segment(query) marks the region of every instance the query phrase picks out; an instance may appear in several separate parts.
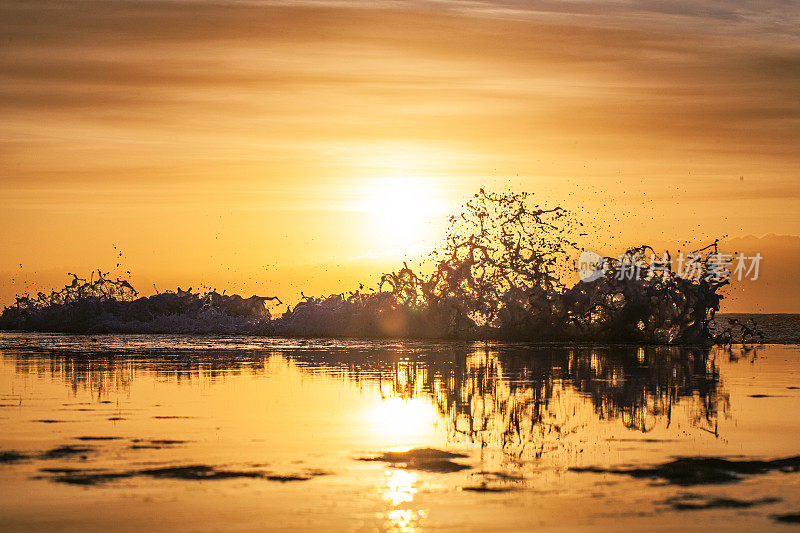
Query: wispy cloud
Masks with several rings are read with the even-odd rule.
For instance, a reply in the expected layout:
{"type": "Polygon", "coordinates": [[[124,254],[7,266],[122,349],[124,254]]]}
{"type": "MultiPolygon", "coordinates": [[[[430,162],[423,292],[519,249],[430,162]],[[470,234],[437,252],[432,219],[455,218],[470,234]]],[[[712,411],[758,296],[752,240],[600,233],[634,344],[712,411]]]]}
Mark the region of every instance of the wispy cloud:
{"type": "MultiPolygon", "coordinates": [[[[104,191],[199,187],[219,206],[235,209],[306,209],[340,205],[345,189],[361,178],[390,173],[397,160],[407,159],[407,170],[451,185],[459,180],[481,183],[506,177],[601,180],[621,176],[619,187],[629,189],[645,177],[681,184],[682,199],[696,203],[715,195],[715,180],[747,176],[747,186],[718,193],[720,201],[741,194],[782,208],[787,198],[796,198],[800,164],[800,6],[790,1],[484,1],[427,0],[367,2],[260,1],[8,0],[0,3],[0,157],[4,190],[14,190],[17,209],[35,205],[42,195],[55,200],[38,204],[76,213],[86,201],[60,202],[53,192],[67,186],[79,198],[129,205],[104,191]],[[255,204],[234,191],[256,191],[263,185],[275,194],[258,195],[255,204]]],[[[206,196],[173,194],[170,200],[194,211],[206,196]]],[[[774,231],[800,232],[798,217],[783,217],[774,231]]],[[[671,214],[671,199],[663,197],[652,219],[671,214]]],[[[137,209],[147,210],[147,195],[135,196],[137,209]]],[[[708,219],[720,215],[714,208],[697,211],[708,219]]],[[[164,202],[154,199],[152,209],[163,210],[164,202]]]]}

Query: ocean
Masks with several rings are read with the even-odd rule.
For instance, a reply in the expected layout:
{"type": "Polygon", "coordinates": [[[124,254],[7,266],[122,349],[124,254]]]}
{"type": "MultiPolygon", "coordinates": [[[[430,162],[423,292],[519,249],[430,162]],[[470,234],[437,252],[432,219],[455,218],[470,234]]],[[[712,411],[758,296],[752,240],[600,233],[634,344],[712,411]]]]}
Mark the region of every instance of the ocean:
{"type": "Polygon", "coordinates": [[[389,340],[299,339],[220,335],[76,335],[0,332],[0,508],[3,530],[122,530],[329,530],[364,531],[573,529],[614,530],[781,530],[800,519],[800,351],[797,314],[755,318],[770,335],[764,345],[700,347],[389,340]]]}

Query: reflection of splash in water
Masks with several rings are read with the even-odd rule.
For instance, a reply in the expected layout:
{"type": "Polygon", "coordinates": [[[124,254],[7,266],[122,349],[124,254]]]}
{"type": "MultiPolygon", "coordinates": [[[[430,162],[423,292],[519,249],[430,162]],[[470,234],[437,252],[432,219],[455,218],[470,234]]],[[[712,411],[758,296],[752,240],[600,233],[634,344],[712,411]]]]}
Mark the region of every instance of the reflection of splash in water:
{"type": "Polygon", "coordinates": [[[276,343],[270,340],[271,348],[256,349],[251,341],[239,349],[169,350],[158,352],[141,347],[128,354],[106,352],[36,351],[29,345],[23,349],[3,348],[3,362],[14,365],[17,372],[41,375],[67,383],[70,387],[96,391],[99,397],[109,390],[125,390],[136,375],[150,373],[163,380],[223,379],[236,373],[263,374],[280,365],[292,364],[302,372],[324,373],[351,381],[378,393],[373,411],[365,414],[397,445],[416,446],[415,438],[435,421],[443,421],[453,443],[477,444],[514,457],[538,457],[557,451],[566,453],[588,435],[596,440],[601,423],[610,422],[644,433],[668,427],[674,422],[717,434],[717,417],[727,409],[728,398],[720,383],[717,357],[754,357],[754,352],[663,347],[605,347],[601,348],[535,347],[493,344],[397,344],[371,343],[355,344],[276,343]]]}
{"type": "MultiPolygon", "coordinates": [[[[446,422],[453,442],[473,443],[518,457],[538,457],[556,450],[562,452],[581,443],[590,434],[594,440],[600,422],[617,422],[628,428],[644,433],[667,428],[675,421],[716,435],[718,415],[727,409],[728,399],[722,387],[715,359],[729,351],[662,347],[571,348],[488,345],[477,349],[467,346],[434,346],[416,353],[398,349],[372,350],[369,355],[328,353],[323,355],[310,351],[287,354],[289,358],[307,365],[324,365],[361,383],[372,381],[385,398],[411,400],[423,398],[432,403],[446,422]]],[[[733,359],[739,352],[730,352],[733,359]]]]}
{"type": "MultiPolygon", "coordinates": [[[[704,344],[715,338],[711,323],[721,298],[717,291],[728,282],[702,277],[697,281],[681,278],[669,270],[658,276],[633,278],[618,276],[625,264],[608,258],[609,270],[597,280],[568,287],[563,283],[564,272],[571,270],[576,244],[570,239],[581,227],[561,208],[539,208],[527,194],[492,194],[481,189],[458,216],[451,217],[445,247],[435,253],[436,262],[430,273],[418,272],[406,266],[381,278],[380,292],[339,294],[321,298],[307,298],[274,320],[265,306],[277,298],[226,296],[213,292],[203,295],[181,290],[139,298],[127,281],[107,279],[101,272],[85,281],[76,277],[61,291],[22,297],[0,317],[0,329],[81,332],[209,332],[301,336],[395,337],[480,339],[629,341],[649,343],[704,344]]],[[[705,274],[716,244],[704,249],[705,257],[699,264],[705,274]]],[[[645,246],[627,251],[631,255],[653,251],[645,246]]]]}

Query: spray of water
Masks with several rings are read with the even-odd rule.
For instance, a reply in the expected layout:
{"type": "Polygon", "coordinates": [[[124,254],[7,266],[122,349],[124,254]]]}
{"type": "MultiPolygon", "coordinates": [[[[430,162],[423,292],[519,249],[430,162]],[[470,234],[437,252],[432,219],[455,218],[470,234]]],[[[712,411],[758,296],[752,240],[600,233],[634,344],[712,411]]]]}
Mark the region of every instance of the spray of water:
{"type": "MultiPolygon", "coordinates": [[[[450,222],[445,246],[434,253],[435,265],[426,272],[414,270],[404,263],[400,270],[382,275],[378,292],[350,292],[315,298],[307,297],[275,319],[266,308],[277,297],[242,297],[179,290],[141,298],[126,280],[111,279],[99,271],[86,280],[73,276],[72,282],[59,292],[21,297],[0,316],[1,329],[79,332],[205,332],[324,337],[387,337],[518,340],[544,342],[626,342],[671,344],[703,344],[752,340],[756,333],[752,327],[737,323],[723,331],[714,331],[714,315],[722,298],[719,290],[729,282],[707,276],[717,243],[698,251],[702,272],[698,279],[684,279],[668,268],[653,276],[620,276],[626,266],[622,259],[606,258],[606,272],[590,283],[565,284],[565,274],[573,270],[578,246],[573,240],[581,225],[565,209],[540,207],[530,194],[509,192],[497,194],[481,189],[450,222]]],[[[642,258],[641,271],[651,271],[647,258],[653,249],[645,245],[626,251],[627,256],[642,258]]]]}

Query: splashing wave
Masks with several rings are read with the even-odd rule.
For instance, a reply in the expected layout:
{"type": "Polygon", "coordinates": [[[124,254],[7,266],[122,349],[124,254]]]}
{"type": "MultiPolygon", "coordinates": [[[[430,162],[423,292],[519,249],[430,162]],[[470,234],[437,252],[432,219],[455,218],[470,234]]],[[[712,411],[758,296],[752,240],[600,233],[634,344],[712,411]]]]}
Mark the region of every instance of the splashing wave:
{"type": "MultiPolygon", "coordinates": [[[[564,273],[574,268],[573,256],[578,247],[571,239],[580,226],[564,208],[540,208],[527,193],[492,193],[481,189],[459,214],[451,217],[445,248],[436,252],[436,265],[428,275],[408,267],[383,275],[378,292],[351,292],[316,298],[307,297],[278,317],[271,317],[267,305],[277,297],[225,295],[214,292],[204,294],[180,290],[142,298],[126,280],[108,278],[100,270],[87,280],[73,274],[72,282],[59,292],[20,297],[0,315],[0,329],[84,333],[114,332],[175,333],[223,333],[329,337],[384,337],[624,342],[671,344],[705,344],[753,334],[753,329],[738,325],[741,331],[715,332],[713,320],[722,298],[718,291],[729,281],[715,281],[704,275],[695,280],[682,278],[668,269],[653,277],[633,278],[617,275],[623,266],[619,259],[605,258],[608,269],[598,280],[568,286],[563,283],[564,273]]],[[[715,243],[701,250],[703,268],[708,270],[709,258],[717,251],[715,243]]],[[[653,251],[648,245],[627,250],[629,256],[653,251]]]]}

